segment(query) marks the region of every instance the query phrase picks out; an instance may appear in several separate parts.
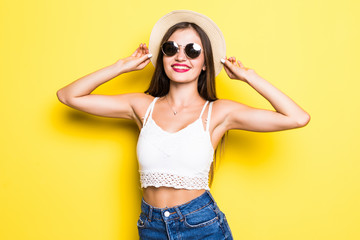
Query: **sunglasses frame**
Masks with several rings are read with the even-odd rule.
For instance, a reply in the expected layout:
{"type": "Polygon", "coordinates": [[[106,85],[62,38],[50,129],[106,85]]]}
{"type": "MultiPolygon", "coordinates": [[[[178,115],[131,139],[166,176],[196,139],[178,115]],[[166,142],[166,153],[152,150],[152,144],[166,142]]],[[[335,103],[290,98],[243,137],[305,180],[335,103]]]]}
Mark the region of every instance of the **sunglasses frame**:
{"type": "Polygon", "coordinates": [[[172,57],[173,56],[180,51],[180,47],[184,47],[184,52],[187,57],[191,59],[195,59],[199,57],[201,54],[202,49],[200,45],[196,43],[189,43],[184,46],[185,45],[180,45],[175,42],[175,41],[168,41],[164,42],[161,46],[161,49],[162,53],[166,56],[172,57]],[[199,48],[199,52],[198,56],[197,56],[193,58],[187,55],[189,54],[186,53],[186,49],[188,45],[192,45],[197,47],[199,48]],[[163,46],[168,43],[173,43],[173,44],[176,48],[177,50],[175,54],[171,55],[167,55],[164,50],[163,46]]]}

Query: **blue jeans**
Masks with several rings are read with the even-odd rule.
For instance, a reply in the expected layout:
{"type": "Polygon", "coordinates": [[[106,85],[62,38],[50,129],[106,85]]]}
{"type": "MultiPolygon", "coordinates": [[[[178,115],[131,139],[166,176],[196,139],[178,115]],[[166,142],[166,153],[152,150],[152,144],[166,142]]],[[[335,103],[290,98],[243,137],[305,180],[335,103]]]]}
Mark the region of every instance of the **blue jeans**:
{"type": "Polygon", "coordinates": [[[151,206],[142,199],[141,208],[141,213],[137,223],[140,239],[147,240],[163,240],[161,239],[178,240],[194,239],[221,240],[225,239],[232,240],[233,238],[224,213],[219,209],[210,192],[206,190],[202,195],[184,204],[169,208],[156,208],[151,206]]]}

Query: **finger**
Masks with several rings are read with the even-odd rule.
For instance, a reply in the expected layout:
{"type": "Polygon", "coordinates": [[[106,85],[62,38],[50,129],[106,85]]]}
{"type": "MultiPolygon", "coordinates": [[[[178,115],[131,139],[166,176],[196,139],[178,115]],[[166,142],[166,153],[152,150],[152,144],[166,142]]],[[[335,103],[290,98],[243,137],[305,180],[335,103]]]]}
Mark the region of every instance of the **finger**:
{"type": "Polygon", "coordinates": [[[133,55],[134,57],[138,57],[141,56],[141,52],[142,44],[140,43],[138,47],[134,53],[133,55]]]}
{"type": "Polygon", "coordinates": [[[144,62],[145,66],[150,63],[150,59],[149,58],[144,62]]]}
{"type": "Polygon", "coordinates": [[[142,43],[141,43],[138,48],[138,52],[137,50],[135,57],[140,57],[141,55],[141,53],[142,49],[141,51],[142,47],[142,43]]]}
{"type": "Polygon", "coordinates": [[[232,72],[231,67],[233,67],[232,63],[227,59],[225,59],[224,66],[224,68],[227,73],[232,72]]]}
{"type": "Polygon", "coordinates": [[[230,78],[234,78],[234,74],[233,73],[228,67],[224,67],[224,69],[227,74],[230,78]]]}
{"type": "Polygon", "coordinates": [[[232,63],[231,62],[231,58],[226,59],[228,58],[223,58],[223,62],[222,60],[224,67],[229,67],[232,63]]]}
{"type": "Polygon", "coordinates": [[[146,46],[145,42],[142,46],[142,54],[146,54],[146,48],[145,50],[146,46]]]}
{"type": "Polygon", "coordinates": [[[227,66],[224,66],[224,69],[228,76],[229,74],[229,77],[232,73],[227,66]]]}
{"type": "Polygon", "coordinates": [[[232,73],[235,72],[236,68],[236,66],[234,65],[232,60],[234,59],[232,57],[230,58],[227,60],[226,59],[224,64],[228,69],[228,70],[232,72],[232,73]]]}
{"type": "Polygon", "coordinates": [[[152,54],[145,54],[139,58],[139,61],[140,63],[148,60],[149,62],[150,60],[150,59],[152,56],[152,54]]]}
{"type": "Polygon", "coordinates": [[[238,62],[239,66],[245,70],[249,70],[249,68],[244,66],[238,59],[238,62]]]}
{"type": "Polygon", "coordinates": [[[241,68],[245,68],[243,64],[242,65],[241,61],[238,60],[237,62],[238,64],[241,68]]]}
{"type": "Polygon", "coordinates": [[[144,49],[145,45],[144,47],[144,43],[142,43],[141,52],[140,53],[142,57],[145,53],[143,52],[145,52],[144,49]]]}
{"type": "Polygon", "coordinates": [[[139,54],[141,55],[137,56],[133,59],[132,60],[134,64],[134,65],[139,67],[144,62],[152,57],[152,54],[145,54],[143,55],[139,54]]]}
{"type": "Polygon", "coordinates": [[[150,63],[150,59],[148,59],[138,65],[137,69],[142,69],[147,65],[150,63]]]}
{"type": "Polygon", "coordinates": [[[146,44],[145,45],[145,54],[148,54],[149,52],[149,50],[146,44]]]}

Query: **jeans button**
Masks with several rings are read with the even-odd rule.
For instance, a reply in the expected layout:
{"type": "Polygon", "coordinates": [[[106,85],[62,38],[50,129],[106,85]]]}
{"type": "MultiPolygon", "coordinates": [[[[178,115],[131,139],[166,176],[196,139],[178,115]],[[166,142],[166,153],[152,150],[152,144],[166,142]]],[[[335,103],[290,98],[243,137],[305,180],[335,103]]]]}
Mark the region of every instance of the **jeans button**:
{"type": "Polygon", "coordinates": [[[165,211],[164,214],[165,217],[169,217],[170,216],[170,212],[169,211],[165,211]]]}

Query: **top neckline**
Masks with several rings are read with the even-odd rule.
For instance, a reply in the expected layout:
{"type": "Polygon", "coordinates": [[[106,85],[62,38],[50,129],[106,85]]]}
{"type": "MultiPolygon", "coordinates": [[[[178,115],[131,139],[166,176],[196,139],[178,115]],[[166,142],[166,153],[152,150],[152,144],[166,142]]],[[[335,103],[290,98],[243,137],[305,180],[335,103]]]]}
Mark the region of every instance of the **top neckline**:
{"type": "Polygon", "coordinates": [[[208,130],[204,130],[204,127],[202,123],[202,116],[204,112],[209,101],[206,101],[203,106],[202,110],[199,117],[198,118],[179,130],[174,132],[172,132],[165,130],[157,124],[155,120],[152,117],[153,110],[155,106],[156,101],[160,98],[159,97],[155,97],[155,98],[153,101],[152,105],[151,105],[149,110],[150,110],[148,119],[146,120],[144,119],[144,127],[148,122],[150,119],[156,126],[159,129],[165,133],[170,134],[174,134],[182,132],[193,125],[200,121],[202,130],[205,132],[208,130]]]}
{"type": "MultiPolygon", "coordinates": [[[[157,124],[155,120],[151,117],[149,120],[153,122],[155,126],[163,132],[167,134],[172,135],[180,133],[191,127],[191,126],[197,124],[195,123],[199,122],[201,123],[201,118],[199,118],[185,126],[185,127],[175,132],[170,132],[166,130],[165,130],[157,124]]],[[[204,126],[202,126],[202,123],[201,126],[201,127],[204,132],[207,130],[204,130],[204,126]]]]}

